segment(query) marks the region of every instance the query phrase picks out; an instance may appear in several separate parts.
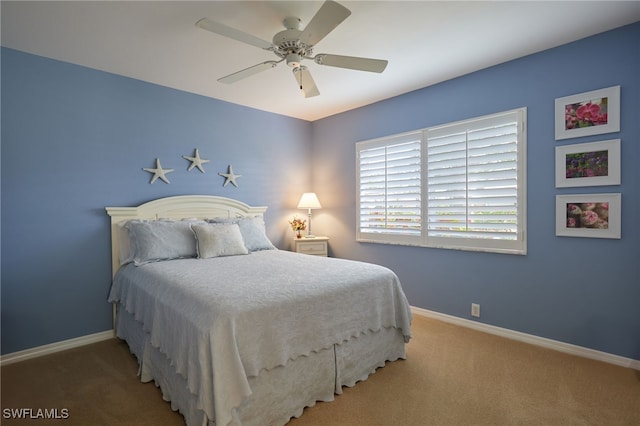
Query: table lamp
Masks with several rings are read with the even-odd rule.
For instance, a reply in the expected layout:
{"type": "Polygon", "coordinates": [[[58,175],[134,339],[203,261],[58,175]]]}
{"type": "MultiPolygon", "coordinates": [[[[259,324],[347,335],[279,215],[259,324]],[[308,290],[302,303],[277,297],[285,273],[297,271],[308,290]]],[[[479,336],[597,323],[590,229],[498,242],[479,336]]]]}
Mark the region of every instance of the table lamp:
{"type": "Polygon", "coordinates": [[[322,207],[315,193],[309,192],[311,193],[303,193],[302,197],[301,197],[299,202],[297,208],[302,209],[308,209],[308,226],[307,230],[308,230],[306,238],[314,238],[315,236],[311,234],[311,221],[312,209],[318,209],[322,207]]]}

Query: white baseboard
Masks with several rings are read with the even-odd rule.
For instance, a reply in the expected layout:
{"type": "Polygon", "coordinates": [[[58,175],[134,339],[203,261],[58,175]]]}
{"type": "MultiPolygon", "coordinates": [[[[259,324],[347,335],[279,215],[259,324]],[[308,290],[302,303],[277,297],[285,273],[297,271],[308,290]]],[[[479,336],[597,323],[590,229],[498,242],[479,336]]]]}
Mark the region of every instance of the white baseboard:
{"type": "Polygon", "coordinates": [[[25,350],[4,355],[0,359],[0,366],[3,366],[22,361],[58,352],[69,349],[94,343],[114,338],[114,330],[108,330],[106,331],[97,333],[41,346],[25,350]]]}
{"type": "Polygon", "coordinates": [[[446,322],[514,340],[523,342],[569,354],[583,357],[637,370],[640,370],[640,360],[636,360],[571,344],[507,329],[473,321],[412,306],[411,309],[414,314],[436,319],[446,322]]]}

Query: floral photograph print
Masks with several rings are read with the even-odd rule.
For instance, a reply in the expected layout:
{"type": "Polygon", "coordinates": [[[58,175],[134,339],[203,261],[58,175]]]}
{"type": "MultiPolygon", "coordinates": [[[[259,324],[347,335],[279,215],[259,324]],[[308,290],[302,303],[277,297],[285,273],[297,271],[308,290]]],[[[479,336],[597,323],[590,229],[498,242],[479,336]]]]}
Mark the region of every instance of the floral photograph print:
{"type": "Polygon", "coordinates": [[[569,187],[615,185],[620,185],[620,139],[556,147],[555,169],[556,177],[556,187],[569,187]]]}
{"type": "Polygon", "coordinates": [[[620,85],[612,87],[555,99],[555,140],[614,132],[620,131],[620,85]]]}
{"type": "Polygon", "coordinates": [[[612,238],[617,239],[621,238],[621,226],[620,221],[621,213],[621,194],[560,195],[556,196],[556,236],[565,236],[603,238],[612,238]]]}

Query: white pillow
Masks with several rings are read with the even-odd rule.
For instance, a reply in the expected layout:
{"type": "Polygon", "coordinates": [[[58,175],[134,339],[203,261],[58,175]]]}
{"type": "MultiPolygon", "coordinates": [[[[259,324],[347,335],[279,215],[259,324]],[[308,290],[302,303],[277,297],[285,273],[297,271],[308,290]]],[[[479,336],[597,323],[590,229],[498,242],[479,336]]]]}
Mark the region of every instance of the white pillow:
{"type": "Polygon", "coordinates": [[[246,247],[250,252],[262,250],[274,250],[276,248],[269,239],[266,234],[265,224],[262,216],[253,216],[255,217],[235,218],[216,218],[208,220],[211,223],[225,224],[234,223],[238,224],[246,247]]]}
{"type": "Polygon", "coordinates": [[[226,223],[224,224],[192,224],[191,228],[196,238],[197,256],[201,259],[216,257],[238,255],[245,255],[249,253],[246,247],[238,224],[232,223],[226,223]]]}
{"type": "MultiPolygon", "coordinates": [[[[196,257],[196,241],[190,228],[190,224],[199,222],[166,220],[156,221],[143,221],[133,220],[126,223],[126,227],[129,231],[130,243],[132,251],[134,265],[139,266],[151,262],[174,259],[196,257]]],[[[204,220],[198,223],[205,224],[204,220]]]]}

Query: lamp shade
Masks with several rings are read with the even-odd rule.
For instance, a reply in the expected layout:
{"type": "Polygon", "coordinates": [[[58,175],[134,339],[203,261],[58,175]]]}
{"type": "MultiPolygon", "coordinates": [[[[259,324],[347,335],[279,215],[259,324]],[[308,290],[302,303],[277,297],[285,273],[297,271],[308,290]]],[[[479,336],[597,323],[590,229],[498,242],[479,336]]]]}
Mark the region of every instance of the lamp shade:
{"type": "Polygon", "coordinates": [[[300,199],[297,208],[304,209],[318,209],[322,207],[315,193],[304,193],[300,199]]]}

